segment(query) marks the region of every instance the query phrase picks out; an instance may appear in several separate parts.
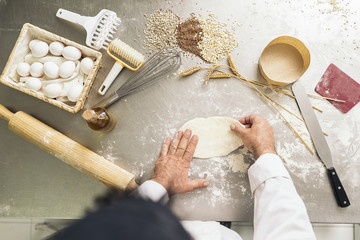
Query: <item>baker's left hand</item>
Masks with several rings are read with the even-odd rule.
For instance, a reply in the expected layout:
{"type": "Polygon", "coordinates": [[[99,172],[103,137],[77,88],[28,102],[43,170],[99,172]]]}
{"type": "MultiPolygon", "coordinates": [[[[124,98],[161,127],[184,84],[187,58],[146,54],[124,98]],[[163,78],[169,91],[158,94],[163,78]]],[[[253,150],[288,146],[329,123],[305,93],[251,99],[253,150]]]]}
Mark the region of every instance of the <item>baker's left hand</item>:
{"type": "Polygon", "coordinates": [[[167,191],[171,195],[188,192],[192,190],[209,186],[210,183],[204,179],[200,179],[190,180],[188,177],[188,170],[198,142],[198,136],[195,135],[191,137],[192,133],[191,130],[186,130],[185,133],[182,131],[178,131],[172,142],[171,137],[167,137],[163,143],[160,155],[155,165],[151,180],[155,181],[162,185],[167,191]]]}

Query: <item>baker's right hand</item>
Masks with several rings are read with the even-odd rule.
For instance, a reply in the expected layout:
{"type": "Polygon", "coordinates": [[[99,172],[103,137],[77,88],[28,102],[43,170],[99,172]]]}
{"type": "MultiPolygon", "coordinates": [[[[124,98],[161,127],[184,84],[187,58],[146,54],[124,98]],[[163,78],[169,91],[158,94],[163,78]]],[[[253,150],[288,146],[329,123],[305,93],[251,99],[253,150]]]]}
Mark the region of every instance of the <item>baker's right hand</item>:
{"type": "Polygon", "coordinates": [[[266,119],[263,118],[256,114],[252,114],[242,118],[238,121],[246,127],[244,128],[238,124],[231,124],[230,128],[234,132],[241,137],[245,147],[254,154],[257,160],[262,154],[269,153],[276,154],[274,137],[273,133],[273,129],[266,119]]]}

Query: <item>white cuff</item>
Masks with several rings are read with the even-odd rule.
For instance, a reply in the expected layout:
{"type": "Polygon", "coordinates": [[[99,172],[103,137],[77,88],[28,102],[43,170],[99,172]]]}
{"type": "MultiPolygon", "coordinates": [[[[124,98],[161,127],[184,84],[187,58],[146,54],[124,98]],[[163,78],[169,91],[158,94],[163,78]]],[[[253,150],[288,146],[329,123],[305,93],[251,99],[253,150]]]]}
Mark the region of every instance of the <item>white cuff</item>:
{"type": "Polygon", "coordinates": [[[165,188],[160,184],[154,181],[150,180],[146,181],[137,188],[132,194],[133,196],[140,197],[142,198],[151,200],[155,202],[161,202],[165,204],[169,201],[169,197],[167,192],[165,188]]]}
{"type": "Polygon", "coordinates": [[[282,162],[279,156],[274,154],[267,153],[260,156],[253,165],[249,168],[248,173],[251,191],[254,195],[254,192],[260,184],[271,178],[278,177],[283,177],[291,179],[289,174],[282,162]]]}

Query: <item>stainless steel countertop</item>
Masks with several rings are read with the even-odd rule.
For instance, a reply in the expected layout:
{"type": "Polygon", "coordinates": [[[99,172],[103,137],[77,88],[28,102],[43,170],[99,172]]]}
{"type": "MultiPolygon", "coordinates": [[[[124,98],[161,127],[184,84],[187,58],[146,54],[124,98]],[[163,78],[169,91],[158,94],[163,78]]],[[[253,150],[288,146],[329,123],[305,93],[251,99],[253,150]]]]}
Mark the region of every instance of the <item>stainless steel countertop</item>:
{"type": "MultiPolygon", "coordinates": [[[[317,113],[322,127],[330,135],[326,137],[333,154],[334,164],[353,205],[345,209],[337,207],[325,170],[315,155],[311,155],[271,107],[254,91],[238,80],[232,79],[212,81],[206,86],[201,83],[205,73],[198,73],[188,78],[170,77],[150,88],[130,96],[110,107],[109,111],[117,118],[117,125],[111,133],[94,132],[87,127],[79,114],[73,114],[0,84],[0,103],[15,111],[23,110],[136,175],[139,184],[149,178],[164,138],[171,135],[187,121],[196,117],[225,116],[236,118],[255,112],[267,118],[274,127],[278,153],[282,157],[307,208],[312,222],[343,223],[360,222],[359,188],[360,182],[360,154],[359,127],[360,107],[356,106],[348,114],[343,114],[329,103],[312,99],[313,103],[325,111],[321,114],[317,113]]],[[[274,1],[161,1],[98,1],[90,0],[68,1],[50,0],[46,1],[0,0],[0,69],[4,68],[22,25],[27,22],[85,45],[85,30],[54,17],[58,8],[64,8],[83,15],[94,16],[103,8],[115,11],[123,20],[116,36],[146,54],[142,46],[145,16],[161,8],[170,8],[184,20],[193,12],[207,15],[210,11],[216,14],[221,21],[230,24],[235,21],[236,34],[239,45],[232,54],[239,71],[249,79],[262,80],[256,64],[264,46],[277,36],[288,35],[302,39],[311,52],[311,66],[300,80],[311,93],[329,64],[334,63],[359,82],[360,38],[357,30],[360,6],[355,2],[342,1],[340,9],[326,1],[298,1],[294,2],[274,1]]],[[[94,197],[104,192],[106,187],[10,132],[5,121],[0,121],[0,217],[76,218],[81,216],[86,208],[91,206],[94,197]]],[[[252,221],[253,205],[246,170],[253,159],[245,149],[240,149],[226,157],[213,159],[193,159],[190,171],[191,178],[205,176],[212,182],[209,188],[177,196],[171,201],[171,206],[182,219],[252,221]]],[[[87,108],[100,99],[96,91],[114,62],[103,51],[103,66],[99,72],[86,104],[87,108]]],[[[296,103],[291,99],[267,90],[266,92],[297,113],[296,103]]],[[[198,58],[184,57],[182,69],[203,63],[198,58]]],[[[118,78],[127,78],[131,73],[125,69],[118,78]]],[[[108,93],[116,89],[116,81],[108,93]]]]}

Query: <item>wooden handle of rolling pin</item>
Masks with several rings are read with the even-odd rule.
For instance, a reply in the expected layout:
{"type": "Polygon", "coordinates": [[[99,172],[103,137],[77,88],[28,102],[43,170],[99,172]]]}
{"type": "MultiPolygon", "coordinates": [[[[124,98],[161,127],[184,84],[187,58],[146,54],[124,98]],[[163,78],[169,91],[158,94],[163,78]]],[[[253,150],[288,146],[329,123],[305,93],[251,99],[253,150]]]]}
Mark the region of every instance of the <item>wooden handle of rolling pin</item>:
{"type": "Polygon", "coordinates": [[[2,105],[0,103],[0,118],[3,118],[9,121],[8,126],[10,130],[34,144],[68,164],[92,177],[108,186],[115,187],[124,190],[133,190],[137,188],[134,175],[114,164],[64,135],[36,119],[24,112],[20,111],[14,114],[2,105]]]}

